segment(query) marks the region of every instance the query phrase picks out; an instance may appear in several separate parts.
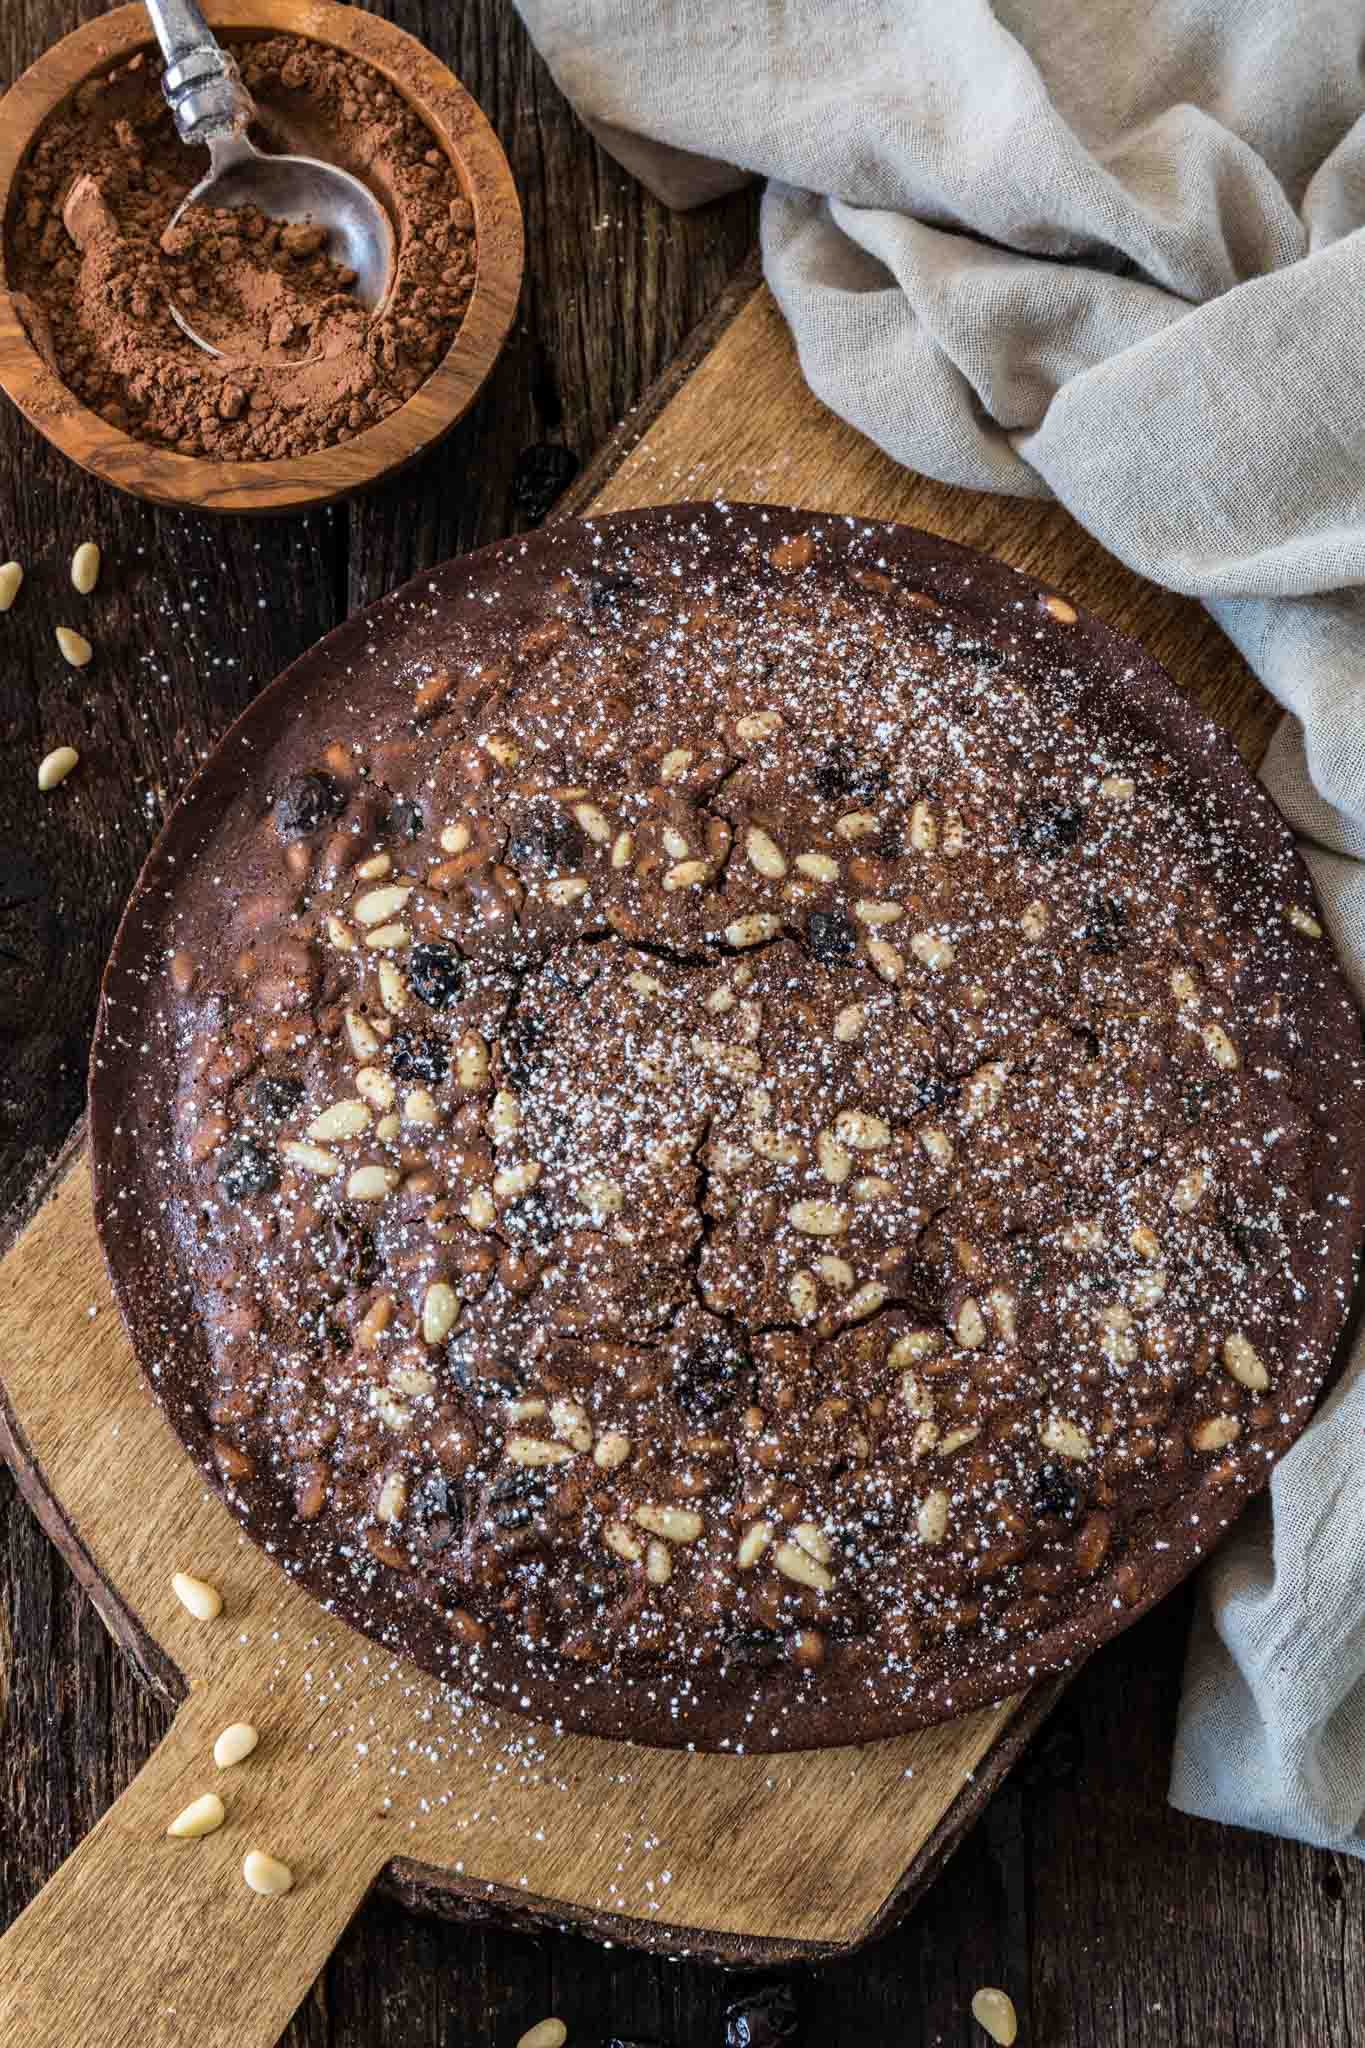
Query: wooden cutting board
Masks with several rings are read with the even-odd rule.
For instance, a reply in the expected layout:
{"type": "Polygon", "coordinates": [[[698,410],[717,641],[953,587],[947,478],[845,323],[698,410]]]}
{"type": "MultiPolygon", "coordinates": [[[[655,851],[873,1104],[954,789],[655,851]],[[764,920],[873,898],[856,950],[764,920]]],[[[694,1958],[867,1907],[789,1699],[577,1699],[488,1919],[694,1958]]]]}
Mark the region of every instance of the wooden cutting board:
{"type": "MultiPolygon", "coordinates": [[[[1059,1683],[940,1728],[865,1748],[754,1758],[653,1751],[574,1736],[458,1701],[413,1667],[329,1618],[244,1537],[204,1485],[145,1392],[112,1301],[93,1231],[87,1163],[77,1137],[0,1268],[0,1440],[27,1496],[110,1626],[153,1683],[182,1702],[170,1732],[145,1769],[0,1943],[0,2040],[138,2047],[271,2048],[369,1886],[381,1879],[440,1911],[549,1920],[612,1939],[743,1964],[817,1958],[848,1951],[885,1927],[923,1889],[1060,1690],[1059,1683]],[[168,1820],[206,1789],[224,1797],[227,1825],[198,1843],[166,1840],[168,1820]],[[242,1883],[242,1856],[258,1846],[287,1861],[297,1882],[288,1897],[263,1900],[242,1883]],[[198,1624],[177,1604],[169,1581],[178,1568],[208,1577],[225,1595],[222,1618],[198,1624]],[[210,1755],[216,1733],[243,1718],[261,1729],[261,1747],[245,1765],[219,1773],[210,1755]]],[[[1143,583],[1099,550],[1057,507],[954,492],[897,468],[809,396],[773,301],[748,279],[585,479],[568,510],[606,510],[705,496],[757,499],[901,520],[1002,555],[1143,641],[1258,760],[1276,715],[1240,660],[1197,605],[1143,583]]]]}

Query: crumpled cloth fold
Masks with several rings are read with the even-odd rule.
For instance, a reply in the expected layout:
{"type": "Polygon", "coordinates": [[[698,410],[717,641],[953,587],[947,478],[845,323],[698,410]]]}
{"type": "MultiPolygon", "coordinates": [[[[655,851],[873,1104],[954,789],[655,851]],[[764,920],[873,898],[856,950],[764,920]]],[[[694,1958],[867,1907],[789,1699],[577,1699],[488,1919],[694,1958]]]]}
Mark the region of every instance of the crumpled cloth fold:
{"type": "MultiPolygon", "coordinates": [[[[768,180],[761,212],[764,268],[817,396],[903,464],[955,485],[1059,500],[1122,562],[1172,589],[1198,595],[1286,711],[1262,773],[1300,841],[1357,996],[1365,1000],[1365,261],[1365,23],[1352,0],[1000,0],[737,0],[726,10],[686,0],[517,0],[555,79],[605,146],[671,206],[697,205],[756,175],[768,180]]],[[[1169,1795],[1182,1810],[1365,1855],[1365,1338],[1320,1413],[1201,1576],[1169,1795]]]]}

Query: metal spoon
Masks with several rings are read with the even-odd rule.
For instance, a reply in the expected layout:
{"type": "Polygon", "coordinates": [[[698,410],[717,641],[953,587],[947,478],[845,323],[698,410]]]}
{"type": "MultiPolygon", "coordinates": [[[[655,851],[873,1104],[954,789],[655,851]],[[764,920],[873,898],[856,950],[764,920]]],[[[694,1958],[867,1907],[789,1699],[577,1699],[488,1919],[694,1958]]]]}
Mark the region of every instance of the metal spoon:
{"type": "MultiPolygon", "coordinates": [[[[379,308],[388,290],[394,267],[394,231],[384,207],[357,177],[314,157],[264,154],[248,140],[246,131],[256,112],[234,60],[222,49],[194,0],[145,0],[166,64],[161,86],[183,143],[208,146],[210,172],[189,192],[171,220],[172,229],[190,207],[201,205],[229,209],[255,206],[272,219],[321,227],[328,233],[328,254],[355,272],[354,296],[368,311],[379,308]]],[[[210,355],[219,355],[172,303],[171,313],[187,336],[210,355]]]]}

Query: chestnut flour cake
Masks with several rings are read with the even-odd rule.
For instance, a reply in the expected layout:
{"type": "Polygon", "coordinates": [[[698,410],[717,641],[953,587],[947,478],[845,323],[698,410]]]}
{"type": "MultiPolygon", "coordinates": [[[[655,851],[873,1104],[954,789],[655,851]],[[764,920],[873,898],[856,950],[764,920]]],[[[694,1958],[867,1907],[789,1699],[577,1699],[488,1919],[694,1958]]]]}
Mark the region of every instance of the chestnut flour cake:
{"type": "Polygon", "coordinates": [[[559,528],[450,564],[343,626],[257,702],[212,758],[149,861],[110,965],[92,1078],[99,1226],[141,1361],[170,1416],[250,1531],[332,1610],[467,1690],[571,1728],[669,1743],[773,1749],[864,1738],[951,1716],[1072,1661],[1151,1604],[1214,1542],[1311,1414],[1347,1304],[1362,1191],[1361,1033],[1287,830],[1231,748],[1138,648],[1004,566],[908,530],[771,509],[681,506],[559,528]]]}

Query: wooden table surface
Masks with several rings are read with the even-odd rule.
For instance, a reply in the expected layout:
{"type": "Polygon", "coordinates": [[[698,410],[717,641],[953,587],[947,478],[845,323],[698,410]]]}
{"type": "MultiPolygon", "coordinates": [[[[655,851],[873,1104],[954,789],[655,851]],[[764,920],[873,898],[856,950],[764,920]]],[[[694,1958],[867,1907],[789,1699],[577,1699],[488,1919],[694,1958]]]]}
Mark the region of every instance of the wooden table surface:
{"type": "MultiPolygon", "coordinates": [[[[472,89],[502,137],[527,210],[527,291],[511,346],[475,413],[441,451],[386,492],[309,519],[270,523],[197,519],[143,508],[78,475],[4,407],[0,420],[0,551],[29,569],[20,602],[0,626],[0,1213],[19,1200],[79,1115],[98,974],[138,863],[179,788],[225,722],[280,668],[346,614],[426,565],[515,529],[511,472],[528,443],[559,440],[586,459],[630,410],[750,251],[755,205],[747,194],[686,218],[666,215],[596,149],[566,109],[505,0],[390,0],[379,9],[429,43],[472,89]],[[47,749],[70,740],[84,752],[79,774],[55,796],[39,796],[33,771],[47,749]],[[67,582],[70,552],[85,537],[100,541],[107,565],[96,597],[78,601],[67,582]],[[66,669],[51,636],[59,619],[82,626],[99,650],[89,670],[66,669]]],[[[1094,1660],[926,1900],[894,1935],[858,1958],[797,1979],[807,2041],[822,2048],[917,2048],[984,2040],[966,2013],[974,1987],[993,1982],[1011,1990],[1032,2048],[1365,2048],[1365,1864],[1180,1818],[1163,1801],[1189,1605],[1178,1597],[1094,1660]]],[[[544,2013],[563,2015],[574,2048],[620,2035],[675,2048],[719,2048],[732,1982],[713,1970],[598,1948],[578,1939],[444,1924],[376,1898],[363,1909],[285,2038],[289,2048],[505,2048],[544,2013]]],[[[144,1759],[165,1723],[164,1709],[143,1691],[0,1469],[0,1926],[17,1913],[144,1759]]],[[[68,0],[9,0],[0,10],[0,85],[98,6],[68,0]]]]}

